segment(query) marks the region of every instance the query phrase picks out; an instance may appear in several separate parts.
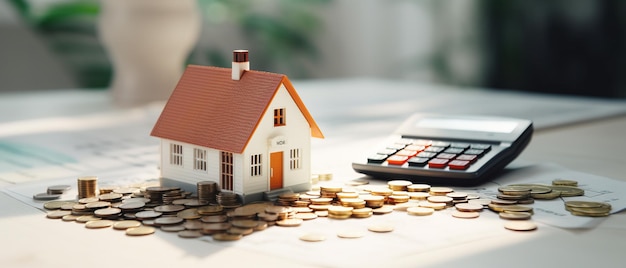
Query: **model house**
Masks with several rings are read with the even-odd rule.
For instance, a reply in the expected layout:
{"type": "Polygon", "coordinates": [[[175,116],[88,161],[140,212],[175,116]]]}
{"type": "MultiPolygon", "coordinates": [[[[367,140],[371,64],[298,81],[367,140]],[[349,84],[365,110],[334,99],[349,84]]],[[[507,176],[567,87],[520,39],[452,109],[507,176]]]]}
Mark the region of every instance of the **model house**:
{"type": "Polygon", "coordinates": [[[222,191],[231,191],[241,196],[244,202],[262,199],[264,193],[285,188],[300,191],[309,189],[311,173],[310,164],[311,137],[324,138],[321,132],[286,75],[250,70],[247,50],[235,50],[233,56],[232,69],[191,65],[187,67],[162,112],[150,135],[160,138],[161,157],[160,162],[162,185],[177,185],[194,192],[197,181],[214,181],[218,183],[222,191]]]}

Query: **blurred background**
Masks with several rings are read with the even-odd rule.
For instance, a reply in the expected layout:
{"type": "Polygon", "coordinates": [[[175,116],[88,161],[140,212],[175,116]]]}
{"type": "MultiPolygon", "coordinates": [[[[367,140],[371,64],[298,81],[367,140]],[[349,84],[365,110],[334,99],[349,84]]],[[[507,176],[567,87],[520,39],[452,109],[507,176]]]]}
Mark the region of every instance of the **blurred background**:
{"type": "MultiPolygon", "coordinates": [[[[589,96],[605,98],[626,98],[626,0],[386,0],[197,0],[197,10],[203,18],[198,41],[187,59],[187,64],[230,66],[232,49],[250,49],[251,69],[283,73],[293,79],[331,79],[357,77],[407,80],[472,88],[486,88],[589,96]]],[[[106,89],[111,81],[112,65],[98,35],[98,16],[102,8],[97,0],[0,0],[0,92],[70,88],[106,89]]]]}

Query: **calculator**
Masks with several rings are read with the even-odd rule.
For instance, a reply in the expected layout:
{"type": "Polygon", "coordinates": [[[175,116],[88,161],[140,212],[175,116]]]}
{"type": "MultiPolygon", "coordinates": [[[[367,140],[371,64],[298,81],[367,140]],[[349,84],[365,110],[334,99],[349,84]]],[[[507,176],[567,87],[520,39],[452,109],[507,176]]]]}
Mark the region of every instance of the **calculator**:
{"type": "Polygon", "coordinates": [[[463,186],[477,185],[493,178],[521,153],[530,141],[533,133],[533,125],[530,120],[502,117],[454,115],[414,114],[405,121],[381,146],[377,147],[368,155],[352,163],[353,169],[360,173],[385,180],[404,179],[417,183],[427,183],[440,185],[463,186]]]}

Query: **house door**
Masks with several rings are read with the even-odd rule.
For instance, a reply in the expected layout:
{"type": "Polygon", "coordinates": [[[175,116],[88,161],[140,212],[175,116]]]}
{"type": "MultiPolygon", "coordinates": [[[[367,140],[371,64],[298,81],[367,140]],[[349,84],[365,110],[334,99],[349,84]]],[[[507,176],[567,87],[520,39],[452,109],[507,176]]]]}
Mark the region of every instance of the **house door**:
{"type": "Polygon", "coordinates": [[[280,189],[283,188],[283,152],[275,152],[270,154],[270,190],[280,189]]]}

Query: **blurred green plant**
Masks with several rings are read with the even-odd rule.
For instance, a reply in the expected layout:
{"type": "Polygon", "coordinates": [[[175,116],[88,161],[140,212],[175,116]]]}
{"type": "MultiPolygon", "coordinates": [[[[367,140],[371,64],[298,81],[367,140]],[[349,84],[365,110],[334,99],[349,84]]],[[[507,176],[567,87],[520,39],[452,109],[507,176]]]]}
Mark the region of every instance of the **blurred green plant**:
{"type": "Polygon", "coordinates": [[[87,88],[103,88],[107,86],[110,80],[112,72],[111,65],[102,46],[97,37],[96,28],[99,5],[96,0],[80,0],[47,2],[23,0],[9,0],[24,21],[30,26],[61,60],[71,73],[79,86],[87,88]]]}
{"type": "MultiPolygon", "coordinates": [[[[329,2],[331,0],[271,0],[267,1],[237,0],[197,0],[205,19],[205,27],[221,27],[225,24],[233,23],[243,36],[250,49],[254,51],[252,58],[256,69],[287,73],[294,77],[307,77],[307,72],[302,60],[316,60],[319,56],[311,36],[321,27],[321,22],[311,9],[329,2]]],[[[106,53],[97,36],[97,18],[100,8],[97,0],[62,0],[45,2],[33,0],[9,0],[23,19],[60,58],[73,75],[79,86],[87,88],[106,88],[111,80],[112,68],[106,53]]],[[[230,53],[225,53],[213,47],[205,47],[197,46],[189,60],[189,63],[206,64],[225,67],[230,66],[230,53]]]]}

